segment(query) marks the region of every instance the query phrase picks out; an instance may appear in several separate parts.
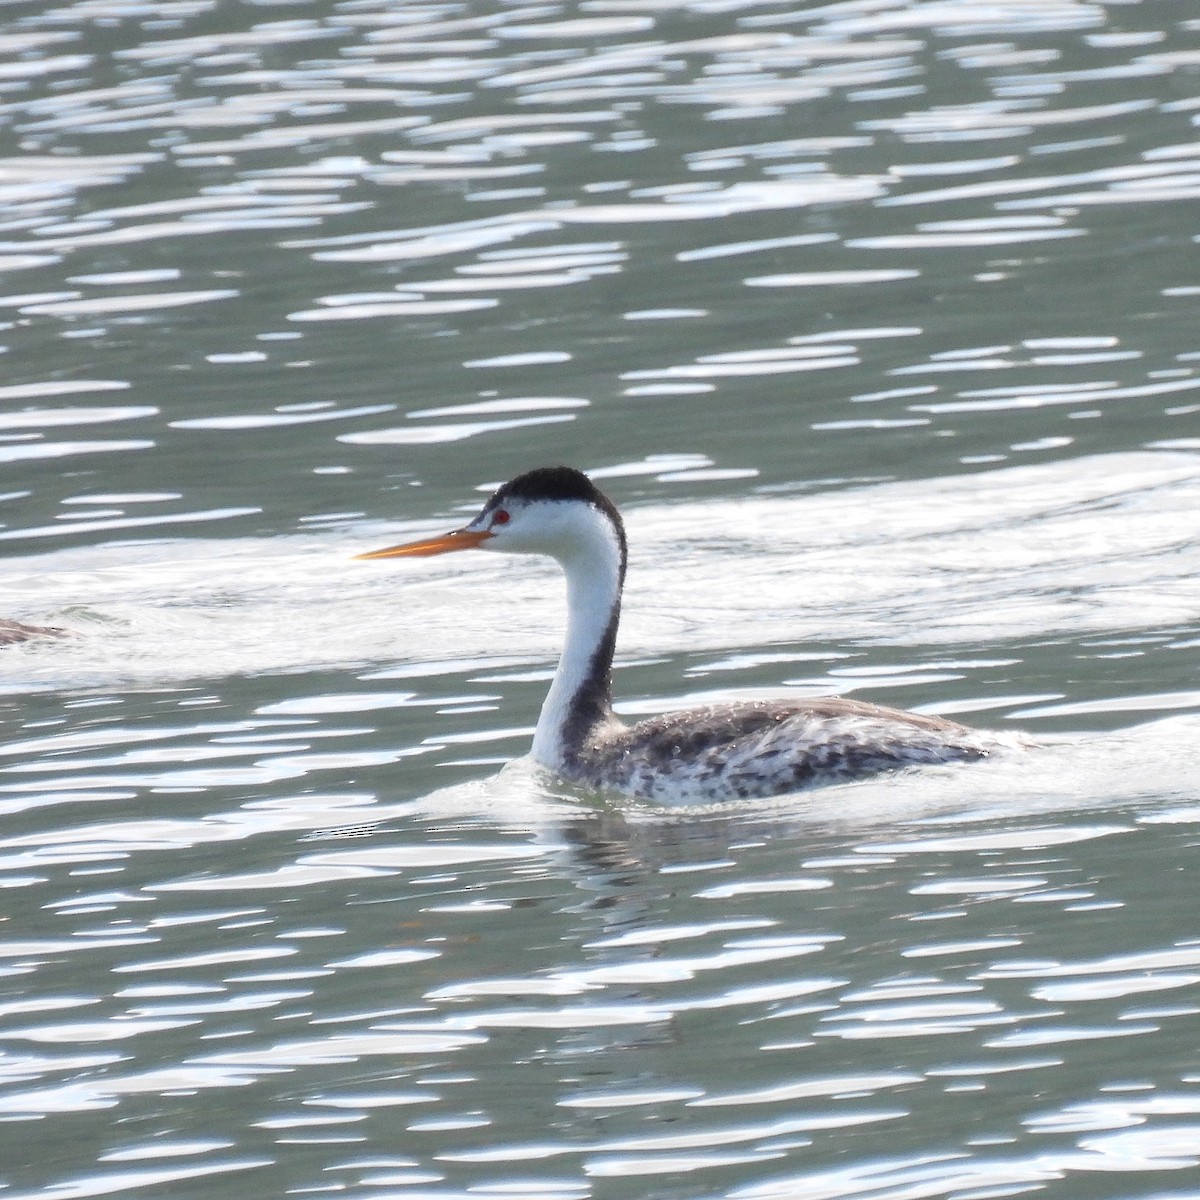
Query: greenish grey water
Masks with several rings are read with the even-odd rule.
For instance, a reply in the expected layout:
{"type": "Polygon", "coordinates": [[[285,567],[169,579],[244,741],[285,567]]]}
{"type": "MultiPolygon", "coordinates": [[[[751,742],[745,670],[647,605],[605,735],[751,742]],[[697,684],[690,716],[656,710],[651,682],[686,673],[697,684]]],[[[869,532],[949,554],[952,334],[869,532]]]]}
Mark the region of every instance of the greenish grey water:
{"type": "Polygon", "coordinates": [[[679,2],[10,4],[0,31],[0,470],[0,615],[76,628],[77,640],[4,649],[0,685],[0,1186],[22,1200],[110,1195],[580,1198],[1192,1195],[1200,1162],[1195,856],[1200,479],[1197,17],[1187,5],[1119,3],[679,2]],[[741,806],[663,809],[568,793],[521,759],[557,650],[563,611],[553,568],[534,562],[352,563],[354,552],[459,520],[497,480],[554,460],[588,468],[627,512],[632,555],[616,682],[628,715],[711,697],[842,692],[1032,733],[1043,745],[1028,756],[741,806]]]}

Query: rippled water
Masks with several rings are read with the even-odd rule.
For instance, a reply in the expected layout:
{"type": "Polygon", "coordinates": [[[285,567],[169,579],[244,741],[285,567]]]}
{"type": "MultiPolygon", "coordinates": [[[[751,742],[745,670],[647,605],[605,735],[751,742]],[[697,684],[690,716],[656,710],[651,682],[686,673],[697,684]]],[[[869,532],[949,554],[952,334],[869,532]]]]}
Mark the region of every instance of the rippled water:
{"type": "Polygon", "coordinates": [[[10,1200],[116,1195],[629,1198],[1191,1195],[1200,1165],[1200,949],[1192,861],[1199,827],[1200,490],[1198,16],[1189,5],[1068,0],[863,0],[790,6],[756,1],[80,3],[10,6],[0,29],[0,543],[0,616],[68,627],[79,637],[0,649],[0,1187],[10,1200]],[[559,643],[563,606],[552,567],[524,561],[351,562],[354,552],[458,522],[498,480],[555,460],[589,469],[627,512],[632,557],[616,683],[629,716],[714,697],[851,693],[1034,736],[1029,755],[740,806],[660,808],[565,791],[522,759],[559,643]]]}

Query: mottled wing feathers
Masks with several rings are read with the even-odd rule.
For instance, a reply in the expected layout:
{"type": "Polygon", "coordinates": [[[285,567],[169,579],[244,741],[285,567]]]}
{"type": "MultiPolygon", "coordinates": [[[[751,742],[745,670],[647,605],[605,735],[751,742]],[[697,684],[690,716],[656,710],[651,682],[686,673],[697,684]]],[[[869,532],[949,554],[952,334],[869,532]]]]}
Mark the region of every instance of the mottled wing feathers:
{"type": "Polygon", "coordinates": [[[657,716],[630,728],[610,727],[581,749],[577,762],[581,779],[644,798],[667,799],[694,796],[715,800],[779,794],[914,764],[959,761],[986,757],[996,740],[953,721],[840,698],[826,698],[798,704],[781,701],[719,706],[657,716]]]}

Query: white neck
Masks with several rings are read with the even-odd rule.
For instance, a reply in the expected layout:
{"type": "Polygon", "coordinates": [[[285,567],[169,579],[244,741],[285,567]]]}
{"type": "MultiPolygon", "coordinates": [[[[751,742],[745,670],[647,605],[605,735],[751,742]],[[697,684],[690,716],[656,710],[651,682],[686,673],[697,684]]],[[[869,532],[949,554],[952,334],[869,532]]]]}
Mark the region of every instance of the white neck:
{"type": "Polygon", "coordinates": [[[586,728],[579,728],[611,715],[609,685],[612,645],[604,645],[619,611],[624,563],[620,544],[610,522],[595,510],[585,510],[587,516],[571,545],[555,555],[566,574],[568,614],[564,647],[550,688],[542,707],[533,740],[532,757],[543,765],[560,768],[586,728]]]}

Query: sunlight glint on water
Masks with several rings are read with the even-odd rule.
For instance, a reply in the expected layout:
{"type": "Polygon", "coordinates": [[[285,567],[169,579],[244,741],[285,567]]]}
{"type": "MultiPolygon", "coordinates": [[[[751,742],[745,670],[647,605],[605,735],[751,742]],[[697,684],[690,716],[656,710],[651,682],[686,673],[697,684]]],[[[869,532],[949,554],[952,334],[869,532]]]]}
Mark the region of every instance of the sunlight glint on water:
{"type": "Polygon", "coordinates": [[[146,5],[14,9],[2,38],[0,295],[0,617],[67,627],[81,636],[0,649],[0,1183],[19,1200],[116,1195],[650,1198],[1178,1194],[1200,1165],[1194,889],[1199,632],[1195,20],[1181,7],[1100,2],[584,5],[574,3],[146,5]],[[1032,735],[1036,748],[1000,760],[740,806],[659,808],[569,792],[523,758],[560,639],[562,588],[551,564],[491,559],[354,564],[357,551],[457,525],[495,484],[530,466],[562,460],[589,469],[627,513],[632,557],[616,677],[622,714],[755,695],[852,694],[1032,735]]]}

